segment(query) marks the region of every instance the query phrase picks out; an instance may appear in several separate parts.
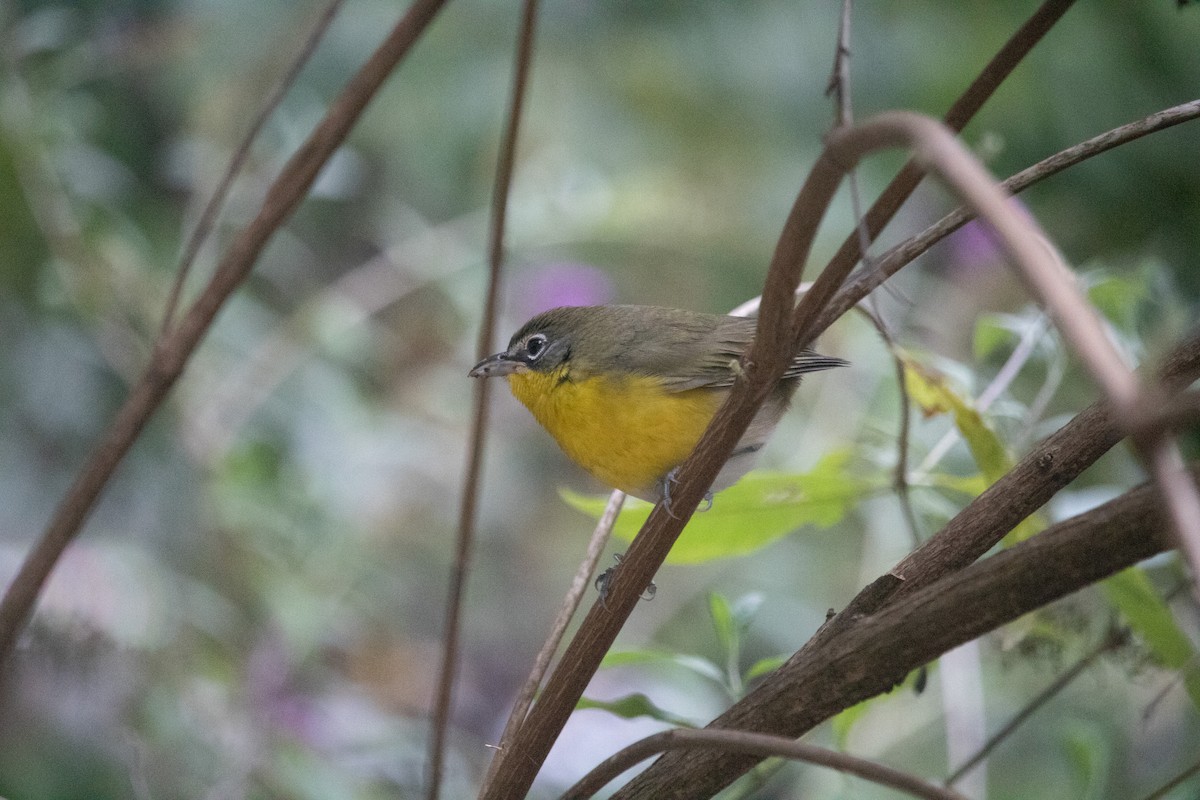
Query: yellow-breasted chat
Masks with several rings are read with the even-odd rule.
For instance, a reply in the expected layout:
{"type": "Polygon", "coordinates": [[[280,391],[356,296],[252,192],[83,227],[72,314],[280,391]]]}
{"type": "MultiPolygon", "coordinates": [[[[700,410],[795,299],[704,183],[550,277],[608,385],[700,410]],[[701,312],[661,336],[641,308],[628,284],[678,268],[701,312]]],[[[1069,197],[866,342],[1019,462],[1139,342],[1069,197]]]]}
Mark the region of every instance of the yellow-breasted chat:
{"type": "MultiPolygon", "coordinates": [[[[650,306],[604,305],[557,308],[534,316],[514,334],[506,349],[479,362],[468,374],[473,377],[506,377],[513,395],[525,405],[569,457],[603,483],[654,503],[661,499],[673,472],[690,454],[738,376],[741,357],[753,339],[757,322],[753,319],[650,306]]],[[[715,492],[731,485],[753,467],[759,452],[786,410],[802,374],[847,365],[845,361],[806,350],[797,354],[776,389],[766,400],[711,488],[715,492]]]]}

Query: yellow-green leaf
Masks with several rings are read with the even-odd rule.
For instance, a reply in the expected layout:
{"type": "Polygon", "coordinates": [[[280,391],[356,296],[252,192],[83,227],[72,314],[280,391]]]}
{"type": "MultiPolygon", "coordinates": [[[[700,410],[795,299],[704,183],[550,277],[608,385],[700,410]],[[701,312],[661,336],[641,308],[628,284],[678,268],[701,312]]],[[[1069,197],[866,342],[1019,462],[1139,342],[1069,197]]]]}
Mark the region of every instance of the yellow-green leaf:
{"type": "Polygon", "coordinates": [[[603,701],[581,698],[575,707],[580,710],[587,709],[603,710],[626,719],[632,719],[645,716],[661,721],[676,727],[695,728],[695,723],[682,717],[677,716],[659,707],[644,694],[634,693],[611,701],[603,701]]]}
{"type": "Polygon", "coordinates": [[[1131,567],[1106,580],[1103,585],[1110,600],[1123,616],[1131,628],[1167,668],[1183,670],[1184,684],[1195,707],[1200,709],[1200,676],[1195,649],[1188,637],[1180,630],[1170,610],[1154,588],[1145,573],[1139,567],[1131,567]]]}
{"type": "Polygon", "coordinates": [[[1011,468],[1011,460],[1003,444],[969,400],[954,390],[942,375],[936,374],[910,358],[902,356],[904,367],[906,387],[910,396],[922,409],[926,416],[948,413],[953,416],[955,424],[971,452],[976,463],[989,485],[997,480],[1011,468]]]}
{"type": "MultiPolygon", "coordinates": [[[[886,486],[882,479],[872,480],[852,474],[849,468],[850,453],[843,450],[827,454],[810,472],[800,474],[758,471],[748,474],[740,482],[716,495],[711,509],[694,514],[668,557],[668,563],[692,564],[745,555],[763,547],[807,524],[828,528],[842,520],[852,506],[868,493],[886,486]]],[[[614,526],[614,536],[630,541],[648,518],[652,505],[630,498],[614,526]]],[[[607,499],[591,497],[560,489],[560,494],[570,506],[598,519],[607,499]]]]}
{"type": "Polygon", "coordinates": [[[832,718],[832,729],[837,746],[841,749],[847,748],[850,731],[855,723],[864,716],[870,703],[881,698],[870,698],[845,709],[832,718]]]}

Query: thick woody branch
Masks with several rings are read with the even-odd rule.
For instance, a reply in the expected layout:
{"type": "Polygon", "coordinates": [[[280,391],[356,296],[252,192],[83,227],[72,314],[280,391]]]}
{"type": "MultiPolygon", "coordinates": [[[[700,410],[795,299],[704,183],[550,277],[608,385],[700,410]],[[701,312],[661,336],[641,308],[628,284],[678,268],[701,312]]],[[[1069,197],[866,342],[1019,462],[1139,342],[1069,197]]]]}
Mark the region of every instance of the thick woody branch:
{"type": "MultiPolygon", "coordinates": [[[[821,628],[787,663],[820,674],[827,668],[829,652],[842,637],[852,635],[861,621],[877,613],[901,594],[925,588],[954,572],[966,568],[992,548],[1006,533],[1043,505],[1122,439],[1121,431],[1106,403],[1098,401],[1040,443],[1000,480],[966,506],[944,528],[885,575],[863,589],[844,610],[821,628]]],[[[1166,358],[1156,375],[1166,391],[1178,391],[1200,377],[1200,330],[1176,347],[1166,358]]],[[[771,703],[764,703],[755,691],[712,722],[711,727],[778,732],[771,703]]],[[[673,783],[699,766],[673,754],[663,757],[645,772],[647,782],[673,783]]],[[[788,735],[801,735],[799,728],[788,735]]]]}
{"type": "MultiPolygon", "coordinates": [[[[828,643],[818,659],[793,658],[715,723],[717,727],[796,737],[845,708],[891,689],[911,671],[957,646],[1170,547],[1167,521],[1153,486],[1143,485],[1100,507],[1059,524],[1025,542],[902,597],[874,615],[859,618],[851,629],[828,643]]],[[[678,751],[665,756],[612,797],[675,800],[710,797],[753,766],[760,758],[732,753],[678,751]]]]}
{"type": "Polygon", "coordinates": [[[620,751],[600,764],[563,795],[562,800],[586,800],[629,768],[654,755],[671,750],[715,750],[721,752],[746,754],[764,758],[775,757],[801,761],[838,770],[925,800],[966,800],[963,796],[953,790],[934,785],[913,775],[879,763],[787,738],[739,731],[674,729],[649,736],[620,751]]]}

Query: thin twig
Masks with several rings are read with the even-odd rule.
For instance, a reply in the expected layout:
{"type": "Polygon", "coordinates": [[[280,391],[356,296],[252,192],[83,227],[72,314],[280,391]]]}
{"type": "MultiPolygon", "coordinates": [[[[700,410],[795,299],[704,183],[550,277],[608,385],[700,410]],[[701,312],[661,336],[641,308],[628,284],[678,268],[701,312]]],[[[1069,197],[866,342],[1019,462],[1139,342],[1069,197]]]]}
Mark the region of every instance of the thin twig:
{"type": "Polygon", "coordinates": [[[65,548],[74,539],[116,468],[167,395],[223,305],[250,272],[263,248],[305,197],[320,170],[351,129],[372,98],[427,27],[447,0],[415,0],[403,17],[336,98],[309,137],[290,158],[266,193],[256,217],[234,240],[207,285],[177,327],[158,341],[148,364],[58,506],[45,531],[25,559],[0,603],[0,663],[8,656],[30,614],[44,584],[65,548]]]}
{"type": "MultiPolygon", "coordinates": [[[[1100,320],[1066,268],[1056,256],[1043,231],[1028,217],[1017,212],[987,172],[948,129],[926,117],[908,112],[887,112],[849,131],[834,132],[830,146],[850,157],[852,151],[900,146],[909,147],[978,213],[986,216],[1030,292],[1046,305],[1055,323],[1110,401],[1121,412],[1137,407],[1142,398],[1135,377],[1107,335],[1100,320]]],[[[841,285],[839,270],[826,270],[801,300],[796,310],[794,327],[799,343],[806,343],[814,330],[818,311],[841,285]]]]}
{"type": "MultiPolygon", "coordinates": [[[[944,124],[953,131],[960,132],[1030,51],[1046,35],[1073,4],[1075,0],[1046,0],[1006,42],[957,99],[943,117],[944,124]]],[[[924,172],[910,159],[882,192],[863,218],[869,238],[877,237],[924,177],[924,172]]],[[[861,256],[858,230],[846,238],[824,270],[847,275],[861,256]]],[[[815,332],[823,331],[855,303],[850,303],[831,316],[827,309],[815,332]]],[[[858,299],[865,297],[868,292],[863,292],[858,299]]]]}
{"type": "Polygon", "coordinates": [[[1142,799],[1145,800],[1162,800],[1168,796],[1174,789],[1186,782],[1186,781],[1200,773],[1200,760],[1198,760],[1191,765],[1183,770],[1177,775],[1142,799]]]}
{"type": "Polygon", "coordinates": [[[825,95],[834,97],[835,127],[848,127],[853,124],[853,115],[849,69],[851,30],[853,11],[853,0],[843,0],[842,4],[833,65],[825,95]]]}
{"type": "MultiPolygon", "coordinates": [[[[854,124],[850,62],[852,52],[850,47],[853,15],[853,0],[843,0],[835,52],[834,64],[826,94],[835,96],[835,127],[847,128],[854,124]]],[[[847,175],[847,183],[860,253],[859,258],[866,268],[870,267],[869,248],[871,236],[863,211],[856,169],[851,169],[847,175]]]]}
{"type": "MultiPolygon", "coordinates": [[[[1115,128],[1048,157],[1006,179],[1000,185],[1005,191],[1015,194],[1044,179],[1095,156],[1148,135],[1200,117],[1200,100],[1195,100],[1154,113],[1134,122],[1115,128]]],[[[888,278],[938,242],[974,218],[974,214],[964,207],[955,210],[917,235],[892,248],[877,260],[875,270],[857,276],[841,289],[821,316],[814,330],[818,335],[888,278]]]]}
{"type": "Polygon", "coordinates": [[[1029,701],[1013,718],[988,739],[982,747],[946,778],[945,785],[952,785],[990,755],[998,745],[1002,742],[1039,709],[1062,691],[1104,654],[1120,647],[1128,640],[1128,631],[1114,625],[1102,641],[1090,651],[1080,658],[1041,692],[1029,701]]]}
{"type": "Polygon", "coordinates": [[[895,370],[899,399],[899,429],[897,437],[897,458],[893,473],[893,484],[910,536],[915,547],[921,543],[920,527],[911,501],[908,474],[908,456],[911,422],[911,399],[907,390],[906,373],[904,363],[899,354],[895,342],[881,319],[860,304],[854,308],[869,320],[879,334],[887,349],[895,370]]]}
{"type": "MultiPolygon", "coordinates": [[[[488,403],[491,381],[474,381],[474,415],[459,515],[455,557],[448,583],[442,661],[434,703],[430,741],[426,798],[436,800],[440,795],[443,762],[457,668],[463,598],[471,564],[488,415],[488,403]]],[[[487,293],[478,340],[477,357],[481,359],[491,353],[498,302],[500,278],[504,259],[504,236],[507,208],[516,155],[516,149],[533,51],[538,0],[525,0],[518,35],[508,114],[500,145],[492,202],[489,236],[489,275],[487,293]]]]}
{"type": "MultiPolygon", "coordinates": [[[[554,655],[557,651],[568,626],[592,581],[600,558],[610,538],[613,527],[623,506],[626,496],[623,492],[617,490],[612,492],[589,541],[584,558],[579,565],[545,642],[535,658],[534,665],[513,706],[496,750],[502,752],[510,746],[526,716],[554,655]]],[[[495,770],[497,760],[493,758],[482,786],[485,791],[495,770]]]]}
{"type": "Polygon", "coordinates": [[[647,758],[669,750],[711,750],[796,760],[841,771],[880,785],[895,789],[925,800],[966,800],[961,794],[925,781],[911,774],[880,763],[788,738],[751,732],[710,729],[673,729],[646,737],[624,748],[595,767],[582,779],[563,794],[561,800],[587,800],[615,778],[647,758]]]}
{"type": "Polygon", "coordinates": [[[278,84],[259,109],[258,113],[236,149],[220,181],[205,206],[186,244],[168,296],[158,336],[165,336],[170,329],[188,276],[201,247],[210,232],[235,180],[248,158],[252,145],[267,122],[295,83],[299,75],[310,59],[345,0],[331,0],[278,84]]]}

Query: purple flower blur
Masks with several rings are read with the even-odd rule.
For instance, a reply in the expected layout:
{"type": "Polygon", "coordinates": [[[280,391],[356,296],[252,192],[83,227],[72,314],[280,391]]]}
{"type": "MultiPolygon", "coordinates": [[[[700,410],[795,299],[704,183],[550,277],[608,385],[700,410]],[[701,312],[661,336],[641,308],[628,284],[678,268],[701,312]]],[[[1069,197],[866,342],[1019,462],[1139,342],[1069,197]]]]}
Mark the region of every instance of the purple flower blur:
{"type": "MultiPolygon", "coordinates": [[[[950,252],[948,264],[951,273],[969,277],[1003,262],[1004,256],[999,239],[993,227],[985,221],[973,219],[949,237],[947,242],[950,252]]],[[[1009,200],[1024,217],[1031,218],[1028,208],[1016,197],[1009,200]]]]}
{"type": "Polygon", "coordinates": [[[511,305],[523,320],[543,311],[557,307],[602,304],[611,302],[615,295],[615,288],[605,272],[587,264],[563,262],[544,265],[534,269],[522,276],[521,286],[511,305]]]}

